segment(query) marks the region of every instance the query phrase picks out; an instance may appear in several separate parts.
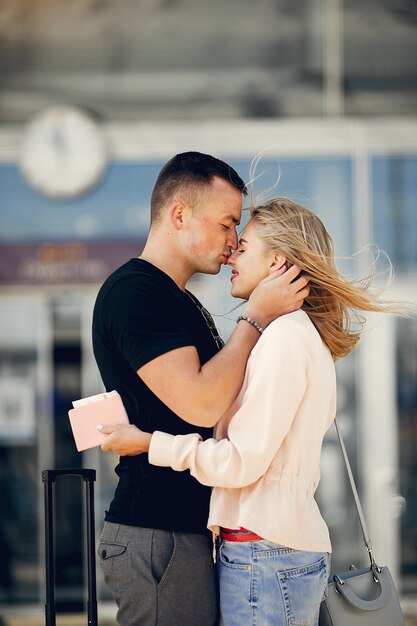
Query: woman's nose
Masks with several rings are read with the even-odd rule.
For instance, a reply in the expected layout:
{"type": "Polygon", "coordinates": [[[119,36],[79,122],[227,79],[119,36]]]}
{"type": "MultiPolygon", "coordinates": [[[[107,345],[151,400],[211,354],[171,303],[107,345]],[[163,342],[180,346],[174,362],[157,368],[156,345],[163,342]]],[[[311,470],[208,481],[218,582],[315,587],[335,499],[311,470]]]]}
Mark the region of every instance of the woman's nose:
{"type": "Polygon", "coordinates": [[[235,260],[236,250],[235,250],[228,259],[228,264],[233,266],[235,264],[235,260]]]}

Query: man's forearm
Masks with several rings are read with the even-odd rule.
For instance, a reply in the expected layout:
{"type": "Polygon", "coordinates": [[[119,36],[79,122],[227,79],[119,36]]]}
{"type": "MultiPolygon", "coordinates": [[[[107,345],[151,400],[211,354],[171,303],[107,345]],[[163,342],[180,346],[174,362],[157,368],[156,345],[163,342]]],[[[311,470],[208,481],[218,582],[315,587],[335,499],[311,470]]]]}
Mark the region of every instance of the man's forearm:
{"type": "Polygon", "coordinates": [[[238,323],[224,348],[201,368],[195,382],[194,404],[190,405],[194,408],[191,424],[212,426],[217,422],[234,400],[242,385],[247,361],[251,351],[260,337],[258,330],[248,323],[243,321],[238,323]]]}
{"type": "Polygon", "coordinates": [[[252,349],[260,337],[260,333],[251,324],[240,320],[224,348],[202,366],[195,346],[187,346],[167,352],[141,367],[137,372],[143,381],[162,402],[185,421],[195,426],[204,427],[213,427],[230,405],[240,390],[244,377],[246,363],[252,349]]]}

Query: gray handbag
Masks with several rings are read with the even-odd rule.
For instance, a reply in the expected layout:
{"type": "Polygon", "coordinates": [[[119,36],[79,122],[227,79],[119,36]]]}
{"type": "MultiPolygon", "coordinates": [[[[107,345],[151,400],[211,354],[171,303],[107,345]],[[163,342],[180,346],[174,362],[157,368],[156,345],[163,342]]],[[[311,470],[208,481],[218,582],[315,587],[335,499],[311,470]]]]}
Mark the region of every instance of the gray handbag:
{"type": "Polygon", "coordinates": [[[320,608],[319,626],[404,626],[404,620],[394,584],[388,568],[378,566],[374,559],[372,545],[344,444],[336,419],[335,424],[361,528],[366,549],[370,559],[370,568],[354,569],[333,575],[329,577],[327,597],[323,601],[320,608]]]}

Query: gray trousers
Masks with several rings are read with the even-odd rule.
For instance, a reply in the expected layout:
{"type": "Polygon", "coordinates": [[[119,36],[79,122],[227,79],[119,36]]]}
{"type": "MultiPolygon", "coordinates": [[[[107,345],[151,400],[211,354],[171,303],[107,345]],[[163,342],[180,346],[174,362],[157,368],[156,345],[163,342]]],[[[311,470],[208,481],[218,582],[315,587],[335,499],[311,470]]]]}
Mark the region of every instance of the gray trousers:
{"type": "Polygon", "coordinates": [[[212,557],[212,544],[209,537],[191,533],[175,532],[122,525],[105,522],[100,541],[98,553],[106,584],[118,605],[117,621],[120,626],[213,626],[217,623],[217,578],[212,557]]]}

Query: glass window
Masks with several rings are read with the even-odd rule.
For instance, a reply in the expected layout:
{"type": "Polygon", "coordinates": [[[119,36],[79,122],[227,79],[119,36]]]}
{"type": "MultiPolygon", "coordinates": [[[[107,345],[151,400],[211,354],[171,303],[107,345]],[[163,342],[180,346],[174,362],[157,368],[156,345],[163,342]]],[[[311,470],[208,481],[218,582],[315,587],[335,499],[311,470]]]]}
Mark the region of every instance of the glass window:
{"type": "MultiPolygon", "coordinates": [[[[81,198],[65,201],[54,201],[32,192],[22,180],[17,167],[10,165],[0,166],[0,183],[2,206],[0,217],[0,240],[7,241],[48,240],[137,238],[146,234],[149,227],[149,211],[151,192],[158,173],[163,166],[162,162],[112,163],[104,182],[91,193],[81,198]]],[[[338,254],[342,256],[350,253],[352,246],[351,209],[352,202],[351,183],[351,162],[347,159],[263,160],[255,173],[260,176],[254,186],[254,199],[265,190],[269,190],[269,197],[276,195],[286,195],[317,212],[324,221],[335,240],[338,254]]],[[[240,160],[231,162],[245,180],[249,180],[251,160],[240,160]]]]}
{"type": "Polygon", "coordinates": [[[16,166],[10,165],[0,166],[0,189],[2,209],[0,213],[0,240],[22,241],[69,240],[118,239],[122,238],[133,239],[147,232],[149,225],[149,203],[153,185],[163,163],[112,163],[103,182],[90,193],[82,197],[64,201],[55,201],[32,191],[24,182],[16,166]]]}
{"type": "Polygon", "coordinates": [[[415,200],[417,196],[417,155],[412,155],[402,156],[389,156],[373,157],[372,162],[373,229],[375,242],[388,253],[396,269],[403,272],[417,271],[417,213],[415,200]]]}

